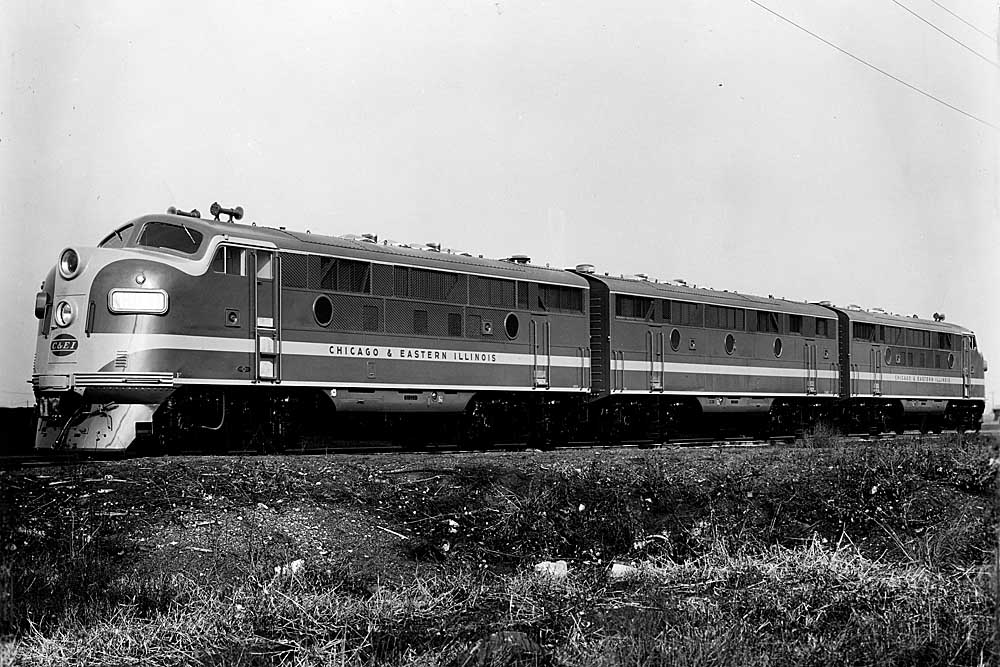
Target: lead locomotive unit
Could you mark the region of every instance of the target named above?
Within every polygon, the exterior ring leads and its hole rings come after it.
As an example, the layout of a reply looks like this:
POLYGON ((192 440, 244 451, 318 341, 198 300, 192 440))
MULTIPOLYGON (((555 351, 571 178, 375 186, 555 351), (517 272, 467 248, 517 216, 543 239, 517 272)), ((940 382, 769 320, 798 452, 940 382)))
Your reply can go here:
POLYGON ((447 435, 486 443, 512 438, 539 442, 660 438, 701 425, 726 424, 761 433, 787 432, 826 420, 868 430, 978 427, 984 403, 984 364, 972 332, 951 324, 634 279, 598 276, 585 264, 570 272, 533 266, 524 255, 496 261, 424 246, 378 242, 374 236, 336 237, 240 224, 244 211, 212 205, 213 221, 176 209, 135 219, 107 236, 96 248, 64 249, 36 297, 35 313, 40 322, 32 380, 39 413, 36 448, 119 452, 138 442, 152 445, 191 438, 219 445, 249 441, 262 448, 283 448, 293 430, 310 429, 348 437, 404 439, 416 429, 450 430, 447 435))
MULTIPOLYGON (((40 326, 33 379, 41 417, 36 447, 119 451, 144 435, 255 437, 279 446, 286 430, 307 418, 337 429, 333 415, 398 415, 403 426, 421 415, 470 415, 467 432, 486 431, 493 420, 545 422, 562 395, 583 396, 587 391, 586 280, 567 272, 529 266, 524 259, 496 261, 425 248, 380 244, 369 238, 339 238, 238 224, 243 210, 212 207, 217 220, 201 220, 197 212, 143 216, 114 231, 95 248, 64 250, 36 299, 40 326)), ((347 422, 357 428, 375 420, 347 422)))

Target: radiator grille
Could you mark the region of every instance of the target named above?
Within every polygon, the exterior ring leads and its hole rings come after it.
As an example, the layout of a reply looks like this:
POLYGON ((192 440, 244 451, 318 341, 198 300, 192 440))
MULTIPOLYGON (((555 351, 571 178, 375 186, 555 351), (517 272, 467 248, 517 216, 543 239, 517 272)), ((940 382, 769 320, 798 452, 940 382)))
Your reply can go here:
POLYGON ((441 336, 462 336, 462 308, 443 304, 423 303, 403 301, 386 300, 386 333, 407 335, 411 334, 441 336))
POLYGON ((516 303, 515 292, 515 281, 479 276, 470 276, 469 293, 469 303, 473 305, 506 308, 514 308, 516 303))
POLYGON ((392 266, 380 264, 374 264, 372 267, 372 290, 373 294, 383 296, 392 296, 394 288, 394 274, 392 266))
POLYGON ((337 330, 364 332, 381 332, 384 327, 381 299, 336 294, 330 296, 333 306, 333 317, 330 327, 337 330))
POLYGON ((307 257, 303 255, 291 254, 282 254, 282 281, 287 287, 304 288, 307 286, 307 257))

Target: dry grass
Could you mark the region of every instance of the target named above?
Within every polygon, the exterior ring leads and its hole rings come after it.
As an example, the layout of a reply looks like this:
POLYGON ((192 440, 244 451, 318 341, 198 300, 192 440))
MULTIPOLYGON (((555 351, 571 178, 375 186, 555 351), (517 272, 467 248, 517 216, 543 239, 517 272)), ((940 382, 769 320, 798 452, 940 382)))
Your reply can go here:
POLYGON ((992 614, 997 602, 992 572, 996 448, 986 440, 882 443, 852 448, 833 446, 729 454, 681 451, 518 454, 460 457, 165 460, 88 466, 57 479, 22 473, 5 475, 3 529, 8 588, 0 664, 49 665, 747 665, 994 664, 992 614), (569 577, 557 580, 531 571, 537 559, 559 557, 570 562, 569 577), (611 561, 635 564, 638 575, 625 581, 608 578, 611 561), (273 568, 304 558, 301 572, 276 576, 273 568))

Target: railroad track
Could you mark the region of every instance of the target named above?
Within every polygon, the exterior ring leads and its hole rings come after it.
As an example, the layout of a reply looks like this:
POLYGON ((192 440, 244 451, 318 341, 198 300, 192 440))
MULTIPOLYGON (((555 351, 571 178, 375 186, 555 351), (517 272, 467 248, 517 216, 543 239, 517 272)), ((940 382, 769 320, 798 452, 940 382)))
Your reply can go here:
POLYGON ((10 469, 44 467, 62 466, 85 462, 91 460, 79 455, 44 455, 32 454, 30 455, 20 455, 0 456, 0 470, 10 469))
MULTIPOLYGON (((310 455, 422 453, 431 454, 536 451, 538 450, 525 442, 496 443, 486 447, 468 447, 458 443, 423 443, 418 446, 404 446, 385 441, 331 441, 320 444, 312 443, 302 447, 289 449, 279 454, 289 456, 310 455)), ((592 449, 726 448, 759 448, 795 443, 796 436, 788 435, 764 439, 745 437, 721 438, 680 438, 661 443, 646 441, 628 441, 612 444, 606 443, 581 442, 548 448, 554 451, 592 449)), ((119 452, 102 455, 63 451, 52 454, 31 454, 0 456, 0 470, 7 469, 59 466, 140 458, 158 458, 137 453, 119 452)), ((842 444, 857 444, 865 442, 891 441, 901 437, 936 440, 955 434, 945 433, 936 435, 913 433, 899 434, 892 433, 876 435, 864 434, 850 434, 839 437, 842 444)), ((217 452, 180 448, 170 456, 261 456, 261 452, 250 449, 231 449, 225 452, 217 452)))

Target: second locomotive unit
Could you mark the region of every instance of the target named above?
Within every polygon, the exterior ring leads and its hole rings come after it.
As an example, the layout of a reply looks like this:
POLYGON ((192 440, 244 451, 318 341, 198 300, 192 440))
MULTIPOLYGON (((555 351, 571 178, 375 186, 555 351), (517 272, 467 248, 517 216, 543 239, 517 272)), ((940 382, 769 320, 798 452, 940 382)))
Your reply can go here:
POLYGON ((138 218, 115 230, 95 247, 64 249, 37 296, 38 339, 32 380, 39 413, 36 448, 118 452, 138 443, 162 444, 192 439, 220 445, 248 442, 265 449, 285 447, 294 433, 310 430, 342 437, 405 439, 416 430, 485 443, 513 439, 545 444, 570 440, 664 439, 675 433, 720 426, 755 434, 787 433, 822 422, 863 430, 976 428, 984 407, 984 363, 972 332, 953 324, 655 282, 599 275, 585 264, 567 272, 531 265, 526 257, 491 260, 429 246, 401 246, 366 237, 333 237, 238 223, 243 211, 212 206, 214 221, 178 210, 138 218))

